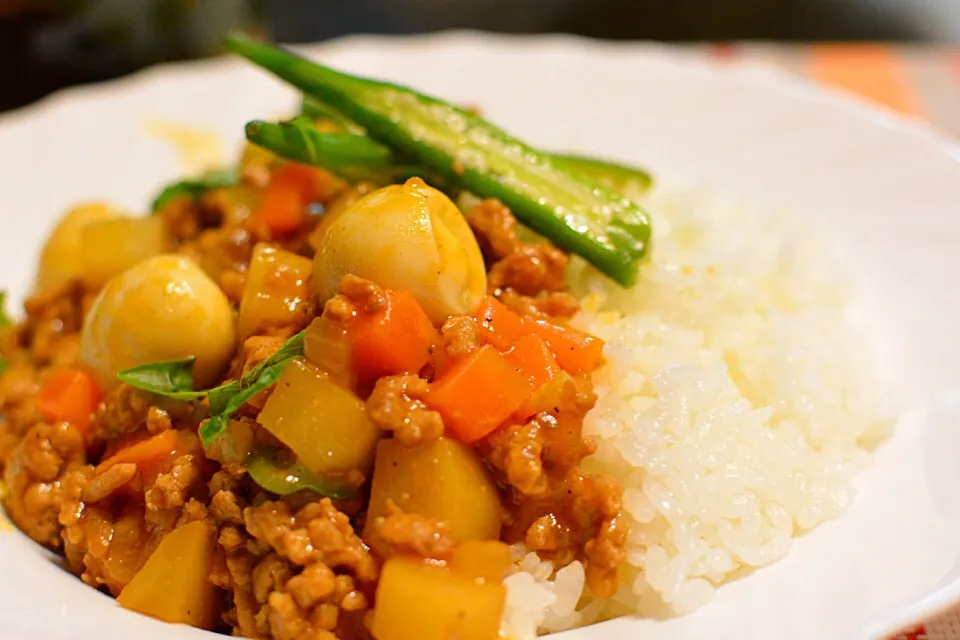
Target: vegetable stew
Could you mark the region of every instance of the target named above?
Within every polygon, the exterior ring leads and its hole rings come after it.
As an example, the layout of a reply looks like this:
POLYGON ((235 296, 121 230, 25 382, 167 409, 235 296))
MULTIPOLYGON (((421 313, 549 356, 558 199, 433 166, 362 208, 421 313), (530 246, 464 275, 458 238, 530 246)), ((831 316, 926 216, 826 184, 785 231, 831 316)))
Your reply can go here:
POLYGON ((628 535, 617 482, 582 468, 595 445, 582 434, 583 418, 595 403, 590 375, 603 364, 603 342, 568 325, 579 306, 563 282, 571 251, 624 285, 632 283, 650 231, 645 213, 615 190, 626 181, 649 184, 645 172, 600 160, 534 151, 474 114, 402 88, 347 76, 238 37, 228 45, 306 92, 304 113, 285 123, 250 123, 248 145, 236 166, 176 182, 156 196, 146 216, 134 216, 103 203, 87 203, 67 213, 50 233, 23 319, 0 325, 0 461, 8 515, 30 538, 62 554, 69 569, 87 584, 115 596, 121 606, 164 620, 252 638, 491 640, 497 638, 513 544, 536 552, 559 567, 580 561, 592 597, 612 596, 628 535), (518 220, 548 238, 529 243, 517 237, 518 220), (478 204, 460 209, 452 199, 467 191, 478 204), (450 129, 462 119, 471 141, 450 129))

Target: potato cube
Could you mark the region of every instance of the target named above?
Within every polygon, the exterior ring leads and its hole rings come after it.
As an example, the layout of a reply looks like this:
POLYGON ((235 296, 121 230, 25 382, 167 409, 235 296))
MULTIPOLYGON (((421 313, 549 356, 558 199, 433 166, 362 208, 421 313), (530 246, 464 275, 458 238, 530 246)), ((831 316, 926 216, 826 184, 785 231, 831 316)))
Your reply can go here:
POLYGON ((201 521, 193 521, 166 535, 146 563, 123 590, 117 599, 121 606, 170 623, 180 623, 211 630, 218 621, 217 589, 209 580, 213 559, 214 529, 201 521))
POLYGON ((306 320, 307 304, 310 297, 310 276, 313 265, 308 258, 262 243, 256 246, 250 262, 239 310, 238 331, 242 340, 267 328, 297 324, 306 320))
POLYGON ((446 568, 411 558, 395 557, 385 563, 378 586, 371 630, 376 640, 492 640, 498 639, 500 619, 505 605, 505 587, 500 583, 477 581, 458 575, 446 568))
POLYGON ((378 517, 386 515, 388 501, 395 503, 402 511, 426 516, 446 523, 455 542, 498 539, 501 525, 501 509, 496 487, 488 472, 472 449, 452 439, 442 438, 431 444, 413 448, 406 447, 392 439, 382 440, 378 446, 365 537, 368 542, 383 553, 383 545, 377 542, 373 533, 373 522, 378 517))
POLYGON ((322 475, 342 473, 357 469, 366 473, 370 468, 381 432, 367 417, 364 403, 352 392, 334 382, 328 374, 300 358, 290 363, 282 374, 258 417, 258 422, 294 452, 310 470, 322 475))

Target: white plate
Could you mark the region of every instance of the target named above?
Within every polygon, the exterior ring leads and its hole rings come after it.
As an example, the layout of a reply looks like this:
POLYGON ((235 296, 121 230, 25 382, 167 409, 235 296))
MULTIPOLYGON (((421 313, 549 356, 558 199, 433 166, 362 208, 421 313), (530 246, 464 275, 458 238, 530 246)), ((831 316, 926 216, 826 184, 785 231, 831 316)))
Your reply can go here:
MULTIPOLYGON (((912 410, 877 456, 875 467, 860 478, 861 492, 849 514, 803 538, 786 560, 722 589, 716 600, 690 616, 664 621, 623 619, 563 635, 566 640, 637 638, 645 640, 719 638, 838 639, 873 638, 960 600, 960 435, 956 427, 960 404, 949 392, 960 389, 960 285, 960 149, 917 125, 757 67, 720 67, 677 51, 638 45, 608 45, 567 38, 511 38, 450 34, 418 39, 354 38, 310 49, 310 53, 345 69, 395 80, 456 101, 480 103, 490 118, 538 145, 595 152, 643 163, 670 179, 703 181, 722 192, 789 207, 827 227, 847 250, 882 340, 878 344, 912 398, 912 410)), ((16 297, 25 293, 45 229, 65 207, 81 199, 104 196, 141 211, 157 186, 183 171, 170 145, 145 133, 144 120, 155 118, 213 129, 235 150, 245 120, 282 115, 295 104, 292 92, 248 65, 225 60, 155 69, 120 82, 62 93, 31 108, 0 119, 0 274, 16 297)), ((51 564, 40 549, 15 532, 0 533, 0 638, 202 638, 203 632, 170 627, 125 611, 51 564)))

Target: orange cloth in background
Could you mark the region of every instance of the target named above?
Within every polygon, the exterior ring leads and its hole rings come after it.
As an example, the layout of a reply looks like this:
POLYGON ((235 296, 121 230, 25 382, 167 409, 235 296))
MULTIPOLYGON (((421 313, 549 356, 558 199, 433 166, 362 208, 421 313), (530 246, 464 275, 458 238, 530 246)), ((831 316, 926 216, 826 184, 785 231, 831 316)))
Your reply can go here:
POLYGON ((917 118, 921 117, 921 109, 902 62, 891 46, 879 44, 824 44, 810 46, 805 72, 813 80, 860 96, 880 103, 904 115, 917 118))

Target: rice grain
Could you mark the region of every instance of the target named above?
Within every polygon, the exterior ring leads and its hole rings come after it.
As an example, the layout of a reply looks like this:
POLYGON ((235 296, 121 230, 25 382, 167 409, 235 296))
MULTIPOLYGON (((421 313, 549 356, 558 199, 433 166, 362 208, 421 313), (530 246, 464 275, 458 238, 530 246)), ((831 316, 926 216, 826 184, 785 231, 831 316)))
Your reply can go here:
POLYGON ((584 466, 614 475, 624 486, 624 509, 631 521, 627 561, 621 572, 621 587, 610 603, 591 602, 581 580, 568 580, 563 568, 551 579, 543 563, 527 554, 507 582, 509 594, 504 634, 517 640, 530 638, 531 629, 550 632, 628 611, 685 614, 709 602, 718 586, 740 575, 742 569, 766 566, 788 554, 795 537, 844 512, 853 500, 852 476, 870 463, 870 449, 884 438, 896 416, 889 392, 874 378, 869 351, 854 320, 852 292, 822 239, 798 219, 756 212, 696 194, 655 193, 647 204, 655 222, 652 254, 634 289, 621 289, 582 263, 572 265, 570 278, 584 301, 575 325, 604 339, 607 364, 593 376, 599 402, 585 420, 584 433, 595 438, 599 449, 584 466), (567 607, 570 600, 579 601, 581 615, 567 607))

